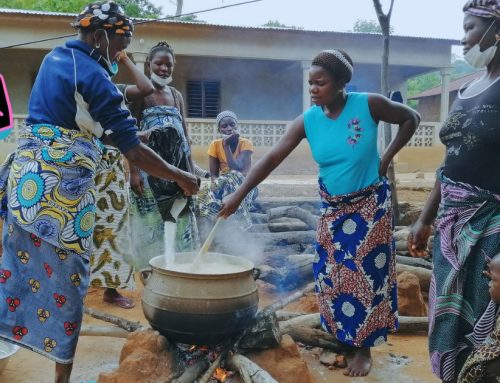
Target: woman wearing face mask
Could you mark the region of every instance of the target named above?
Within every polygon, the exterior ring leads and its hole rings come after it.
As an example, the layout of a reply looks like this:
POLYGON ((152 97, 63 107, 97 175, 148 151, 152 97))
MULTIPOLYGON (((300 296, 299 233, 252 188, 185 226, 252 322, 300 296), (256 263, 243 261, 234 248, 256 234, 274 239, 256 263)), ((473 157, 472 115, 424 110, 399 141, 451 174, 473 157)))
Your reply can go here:
MULTIPOLYGON (((146 67, 154 87, 154 92, 139 102, 132 104, 131 109, 140 123, 140 130, 148 135, 148 146, 157 153, 167 162, 183 170, 192 172, 191 154, 184 114, 184 103, 181 93, 170 85, 175 65, 175 55, 172 47, 167 42, 161 42, 151 48, 146 61, 146 67)), ((163 243, 164 221, 177 222, 175 245, 175 251, 190 251, 199 247, 199 237, 192 199, 184 197, 180 188, 175 182, 164 180, 146 172, 140 172, 132 165, 130 183, 133 191, 132 222, 137 239, 135 245, 137 249, 143 256, 142 263, 146 266, 149 259, 163 252, 163 243)))
POLYGON ((198 189, 196 177, 170 165, 139 141, 134 120, 124 105, 123 96, 112 82, 110 76, 116 72, 115 58, 131 43, 133 25, 120 6, 111 1, 90 3, 78 16, 74 25, 79 31, 78 39, 57 47, 44 58, 31 93, 26 124, 21 133, 17 149, 0 168, 0 199, 3 203, 5 218, 3 234, 3 253, 0 274, 0 338, 39 353, 56 362, 55 383, 66 383, 70 381, 71 369, 82 321, 84 300, 89 282, 96 203, 95 177, 98 173, 104 148, 99 139, 115 144, 131 163, 158 177, 176 180, 186 195, 193 195, 198 189))
POLYGON ((456 382, 458 373, 472 348, 483 341, 485 337, 493 328, 496 306, 489 303, 487 278, 483 274, 490 256, 500 251, 500 133, 498 122, 500 118, 500 52, 497 48, 500 35, 500 0, 473 0, 467 2, 463 9, 465 13, 463 25, 465 34, 462 40, 465 60, 477 68, 487 67, 484 76, 462 87, 440 132, 440 137, 447 150, 443 165, 438 171, 436 183, 419 218, 412 228, 408 240, 409 251, 414 256, 424 256, 433 223, 437 216, 435 240, 433 250, 433 275, 429 297, 430 305, 430 352, 433 371, 444 382, 456 382))
POLYGON ((388 333, 397 329, 397 302, 395 256, 392 221, 391 190, 385 175, 392 158, 411 138, 419 122, 419 115, 408 107, 377 94, 346 92, 345 88, 353 73, 353 61, 344 51, 334 49, 321 52, 313 59, 309 75, 310 93, 314 106, 295 119, 279 142, 251 169, 241 186, 223 202, 219 216, 227 217, 234 213, 247 194, 276 168, 304 138, 308 141, 314 158, 319 166, 319 185, 322 207, 317 230, 317 256, 313 267, 320 310, 322 327, 333 335, 342 343, 353 346, 354 356, 349 361, 345 374, 353 377, 367 375, 371 367, 371 347, 384 343, 388 333), (400 125, 397 134, 380 159, 377 149, 377 127, 380 120, 400 125))
MULTIPOLYGON (((217 216, 224 197, 234 192, 241 184, 250 169, 253 151, 253 145, 251 141, 240 136, 238 129, 238 120, 236 114, 231 111, 222 111, 216 118, 216 126, 222 137, 211 142, 208 150, 210 175, 211 181, 210 187, 203 187, 197 197, 199 210, 199 216, 205 218, 217 216)), ((257 189, 255 188, 245 199, 237 211, 235 218, 243 230, 248 228, 251 224, 250 211, 257 196, 257 189)))

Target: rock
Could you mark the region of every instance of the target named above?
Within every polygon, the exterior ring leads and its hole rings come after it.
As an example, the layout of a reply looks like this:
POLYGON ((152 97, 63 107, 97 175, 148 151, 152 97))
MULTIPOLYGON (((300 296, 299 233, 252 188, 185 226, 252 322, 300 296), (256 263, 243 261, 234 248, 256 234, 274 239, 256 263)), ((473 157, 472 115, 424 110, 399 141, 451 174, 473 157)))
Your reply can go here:
POLYGON ((284 335, 281 342, 280 347, 255 353, 250 353, 245 355, 250 359, 271 374, 273 378, 279 382, 294 383, 315 383, 305 361, 302 357, 296 344, 289 335, 284 335))
POLYGON ((425 176, 423 172, 418 172, 415 174, 415 178, 418 179, 424 179, 425 176))
POLYGON ((347 360, 345 356, 340 354, 336 356, 336 359, 334 365, 335 367, 340 368, 342 369, 347 367, 347 360))
POLYGON ((163 383, 170 382, 173 377, 175 369, 172 353, 168 351, 168 341, 156 331, 149 329, 142 331, 134 331, 128 338, 122 349, 118 369, 110 373, 101 373, 98 378, 98 383, 135 383, 139 382, 158 383, 163 383))
POLYGON ((407 238, 410 230, 408 229, 410 228, 406 228, 404 229, 398 230, 394 232, 394 237, 395 241, 407 241, 407 238))
POLYGON ((335 363, 337 359, 337 353, 325 350, 321 355, 319 360, 320 362, 321 363, 327 366, 333 366, 335 363))
POLYGON ((422 294, 418 277, 411 273, 405 271, 398 275, 397 281, 398 283, 398 310, 400 315, 405 316, 415 316, 419 317, 423 316, 427 316, 427 308, 422 294))

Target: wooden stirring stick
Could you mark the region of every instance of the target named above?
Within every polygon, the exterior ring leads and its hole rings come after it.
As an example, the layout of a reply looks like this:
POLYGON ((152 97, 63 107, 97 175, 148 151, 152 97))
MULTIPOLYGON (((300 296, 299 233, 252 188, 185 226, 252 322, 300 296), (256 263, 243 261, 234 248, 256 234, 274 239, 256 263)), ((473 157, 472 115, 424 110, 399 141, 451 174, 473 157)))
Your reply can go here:
POLYGON ((201 259, 202 259, 203 255, 207 253, 215 235, 218 226, 223 219, 222 217, 219 217, 214 225, 197 255, 193 261, 192 266, 197 265, 201 259))

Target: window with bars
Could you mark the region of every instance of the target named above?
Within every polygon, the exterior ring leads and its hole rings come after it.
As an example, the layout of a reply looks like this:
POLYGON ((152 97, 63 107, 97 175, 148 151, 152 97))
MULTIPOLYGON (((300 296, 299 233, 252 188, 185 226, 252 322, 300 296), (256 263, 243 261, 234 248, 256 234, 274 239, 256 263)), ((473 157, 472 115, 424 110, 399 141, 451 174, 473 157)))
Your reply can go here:
POLYGON ((220 110, 220 81, 196 80, 187 81, 187 111, 188 117, 195 118, 215 118, 220 110))

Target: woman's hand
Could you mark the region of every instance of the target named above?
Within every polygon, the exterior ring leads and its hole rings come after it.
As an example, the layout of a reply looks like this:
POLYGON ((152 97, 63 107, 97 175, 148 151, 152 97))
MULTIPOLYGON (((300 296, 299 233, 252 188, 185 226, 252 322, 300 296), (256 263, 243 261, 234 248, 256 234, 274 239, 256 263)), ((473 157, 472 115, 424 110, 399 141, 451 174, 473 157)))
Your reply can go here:
POLYGON ((407 241, 408 250, 411 256, 416 257, 425 257, 427 254, 427 246, 428 240, 432 232, 432 226, 424 224, 418 219, 410 228, 410 232, 408 236, 407 241))
POLYGON ((382 177, 386 177, 387 173, 391 160, 386 160, 388 159, 384 156, 383 156, 380 161, 379 168, 379 176, 382 177))
POLYGON ((230 145, 238 142, 240 136, 238 132, 231 134, 230 136, 223 139, 223 144, 224 146, 228 146, 230 145))
POLYGON ((222 202, 221 208, 218 215, 220 217, 227 218, 235 212, 238 208, 242 201, 242 199, 236 192, 234 193, 229 195, 224 198, 222 202))
POLYGON ((143 179, 141 175, 138 171, 131 171, 130 176, 130 185, 134 193, 139 196, 143 196, 142 195, 144 191, 144 183, 143 179))
POLYGON ((182 177, 175 182, 179 185, 178 186, 183 190, 185 196, 191 196, 197 193, 199 189, 199 178, 192 174, 187 172, 183 172, 182 177))

